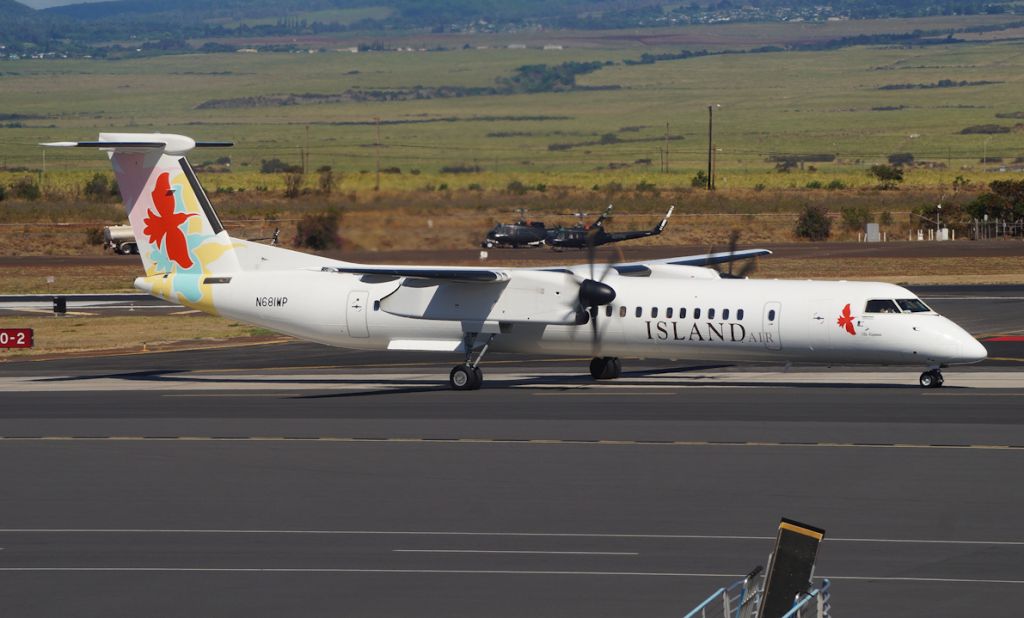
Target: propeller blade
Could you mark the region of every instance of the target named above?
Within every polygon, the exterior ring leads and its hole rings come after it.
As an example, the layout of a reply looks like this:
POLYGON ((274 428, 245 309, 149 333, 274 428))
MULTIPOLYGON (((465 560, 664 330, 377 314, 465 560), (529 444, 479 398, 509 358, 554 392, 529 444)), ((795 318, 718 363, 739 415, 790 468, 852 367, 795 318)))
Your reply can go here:
POLYGON ((751 274, 756 271, 757 265, 757 261, 756 257, 751 259, 747 260, 739 270, 737 274, 737 278, 747 278, 751 274))

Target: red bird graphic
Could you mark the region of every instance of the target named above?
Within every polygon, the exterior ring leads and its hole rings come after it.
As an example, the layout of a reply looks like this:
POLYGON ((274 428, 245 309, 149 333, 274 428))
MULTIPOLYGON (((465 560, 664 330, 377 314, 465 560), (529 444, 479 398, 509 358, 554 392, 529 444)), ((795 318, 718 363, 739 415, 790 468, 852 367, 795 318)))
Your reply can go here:
POLYGON ((837 320, 837 324, 845 329, 850 335, 856 335, 853 323, 854 318, 851 314, 850 304, 846 304, 841 315, 837 320))
POLYGON ((174 213, 175 198, 169 184, 169 174, 165 172, 158 177, 155 187, 151 194, 156 211, 148 210, 148 216, 144 220, 145 225, 144 232, 148 237, 149 242, 154 244, 159 248, 165 243, 167 256, 185 270, 191 268, 194 264, 189 254, 186 238, 179 226, 195 213, 174 213))

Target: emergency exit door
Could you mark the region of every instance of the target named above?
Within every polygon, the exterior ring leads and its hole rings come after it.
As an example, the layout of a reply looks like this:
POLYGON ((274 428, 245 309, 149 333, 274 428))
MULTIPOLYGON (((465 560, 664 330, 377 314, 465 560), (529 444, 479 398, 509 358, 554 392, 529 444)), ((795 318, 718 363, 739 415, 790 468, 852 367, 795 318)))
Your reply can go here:
POLYGON ((765 345, 768 349, 777 350, 782 350, 780 329, 781 311, 781 303, 776 301, 765 303, 763 317, 763 328, 765 345))

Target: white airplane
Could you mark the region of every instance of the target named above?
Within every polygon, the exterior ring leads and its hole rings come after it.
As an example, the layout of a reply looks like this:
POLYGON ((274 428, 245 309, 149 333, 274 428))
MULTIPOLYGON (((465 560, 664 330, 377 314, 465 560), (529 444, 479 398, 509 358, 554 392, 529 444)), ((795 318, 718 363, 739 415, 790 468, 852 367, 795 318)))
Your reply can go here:
POLYGON ((198 143, 188 137, 170 134, 101 133, 96 142, 57 142, 46 146, 97 147, 109 154, 147 274, 135 280, 135 287, 165 300, 331 346, 371 350, 415 350, 464 354, 464 362, 451 369, 450 384, 456 390, 474 390, 482 384, 481 360, 488 350, 537 354, 577 354, 593 356, 589 370, 595 379, 614 379, 621 374, 620 357, 825 364, 912 365, 926 367, 919 380, 921 387, 942 386, 941 367, 979 362, 988 355, 984 347, 961 327, 936 313, 906 288, 884 282, 756 280, 725 278, 708 266, 772 253, 758 249, 637 262, 532 268, 366 265, 345 262, 229 237, 184 155, 195 147, 231 145, 223 143, 198 143))

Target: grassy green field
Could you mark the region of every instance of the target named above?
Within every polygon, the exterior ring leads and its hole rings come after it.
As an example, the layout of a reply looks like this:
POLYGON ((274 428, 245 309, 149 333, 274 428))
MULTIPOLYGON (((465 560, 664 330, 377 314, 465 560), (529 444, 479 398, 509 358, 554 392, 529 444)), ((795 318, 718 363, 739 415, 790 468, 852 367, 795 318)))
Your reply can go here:
MULTIPOLYGON (((1000 41, 917 47, 856 47, 827 52, 792 52, 719 55, 626 67, 621 60, 688 47, 739 46, 736 40, 746 33, 749 45, 769 43, 783 37, 815 39, 816 25, 742 25, 727 28, 679 28, 651 41, 651 33, 599 37, 561 50, 487 48, 429 52, 277 54, 225 54, 173 56, 121 61, 59 60, 0 62, 0 111, 36 117, 20 120, 21 128, 0 128, 0 166, 42 168, 41 140, 90 139, 103 130, 180 132, 204 139, 233 139, 239 145, 229 152, 195 153, 193 162, 230 153, 233 172, 203 177, 210 187, 281 190, 282 177, 258 174, 260 160, 275 157, 297 164, 307 145, 311 169, 330 164, 341 177, 342 191, 366 191, 376 184, 375 116, 381 118, 380 166, 402 170, 382 177, 382 188, 402 192, 477 186, 499 190, 515 179, 525 184, 585 188, 616 181, 629 189, 643 181, 663 188, 688 186, 694 173, 707 165, 707 106, 714 103, 717 188, 804 188, 808 183, 838 180, 853 188, 875 184, 865 171, 894 152, 909 152, 932 165, 907 170, 905 186, 947 187, 957 175, 978 183, 1006 176, 1022 165, 1021 119, 998 119, 995 115, 1023 111, 1024 41, 1000 41), (550 93, 195 109, 213 99, 436 86, 487 87, 526 64, 605 60, 616 63, 577 79, 580 86, 617 88, 550 93), (834 154, 837 160, 783 173, 775 173, 770 154, 834 154), (994 83, 961 87, 878 90, 892 84, 932 84, 941 80, 994 83), (960 135, 961 128, 981 124, 1003 124, 1012 132, 993 135, 960 135), (440 168, 455 165, 480 166, 479 174, 441 174, 440 168), (666 128, 676 138, 668 142, 669 173, 660 171, 666 128), (985 156, 1002 158, 1009 172, 979 161, 985 156), (551 144, 575 144, 567 150, 549 150, 551 144)), ((67 190, 106 165, 94 152, 48 150, 46 183, 67 190)), ((947 22, 882 22, 894 32, 947 22)), ((855 22, 827 26, 852 35, 855 22)), ((0 183, 10 184, 19 174, 0 174, 0 183)), ((578 40, 582 33, 566 33, 566 41, 578 40)))

